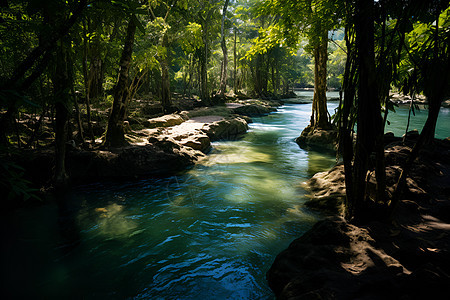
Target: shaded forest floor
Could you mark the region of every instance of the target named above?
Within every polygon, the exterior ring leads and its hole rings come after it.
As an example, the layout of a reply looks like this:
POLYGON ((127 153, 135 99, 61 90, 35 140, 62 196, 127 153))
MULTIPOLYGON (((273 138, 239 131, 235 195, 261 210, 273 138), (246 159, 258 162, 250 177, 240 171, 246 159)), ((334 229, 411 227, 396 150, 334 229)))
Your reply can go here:
MULTIPOLYGON (((316 174, 308 183, 312 198, 308 206, 327 210, 332 216, 318 223, 306 234, 293 242, 288 248, 278 255, 267 275, 271 287, 280 299, 447 299, 450 292, 450 138, 445 140, 438 140, 421 151, 407 180, 407 188, 401 200, 393 221, 373 221, 364 226, 359 227, 346 222, 341 216, 343 196, 345 192, 343 168, 340 164, 329 171, 316 174)), ((398 139, 390 137, 391 141, 386 148, 388 186, 392 187, 411 149, 413 140, 404 144, 398 139)))

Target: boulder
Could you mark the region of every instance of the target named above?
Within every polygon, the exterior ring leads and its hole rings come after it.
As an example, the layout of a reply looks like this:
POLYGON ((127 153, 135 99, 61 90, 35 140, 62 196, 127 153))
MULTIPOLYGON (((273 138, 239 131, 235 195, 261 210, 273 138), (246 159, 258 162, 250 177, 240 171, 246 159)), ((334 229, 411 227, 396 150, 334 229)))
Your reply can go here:
POLYGON ((211 146, 211 142, 208 136, 204 134, 196 134, 181 140, 180 144, 187 147, 190 147, 201 152, 206 153, 210 150, 211 146))
POLYGON ((338 130, 334 128, 328 129, 312 128, 310 125, 303 130, 301 134, 296 140, 296 142, 301 148, 306 149, 322 150, 335 151, 337 150, 338 134, 338 130))
POLYGON ((306 190, 310 193, 306 196, 310 199, 304 204, 308 207, 332 214, 344 215, 346 191, 345 186, 345 174, 343 165, 337 165, 328 171, 316 173, 313 177, 306 182, 306 190))
POLYGON ((442 107, 446 108, 450 108, 450 99, 443 101, 441 105, 442 107))
POLYGON ((245 105, 234 108, 233 111, 235 114, 253 117, 263 116, 268 114, 271 112, 276 111, 276 108, 255 104, 251 104, 249 105, 245 105))
POLYGON ((143 125, 148 128, 165 127, 169 127, 181 124, 185 121, 182 116, 181 116, 177 114, 168 114, 170 115, 165 115, 161 117, 149 119, 143 122, 143 125))
POLYGON ((234 140, 245 134, 248 129, 248 125, 246 121, 238 116, 234 118, 227 118, 223 120, 217 121, 210 124, 206 124, 203 128, 203 130, 206 134, 212 141, 223 140, 234 140))

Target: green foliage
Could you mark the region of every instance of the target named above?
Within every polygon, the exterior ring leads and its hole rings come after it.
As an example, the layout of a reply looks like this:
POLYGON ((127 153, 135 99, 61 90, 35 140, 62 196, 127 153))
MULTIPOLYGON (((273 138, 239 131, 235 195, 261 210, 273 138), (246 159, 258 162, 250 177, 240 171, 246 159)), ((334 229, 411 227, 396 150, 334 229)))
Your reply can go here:
POLYGON ((439 15, 439 27, 436 31, 436 21, 430 21, 426 23, 418 21, 412 24, 412 30, 405 35, 405 47, 402 58, 399 63, 399 70, 394 83, 404 94, 424 94, 431 97, 437 89, 444 90, 444 93, 449 93, 449 77, 441 75, 448 73, 450 46, 450 8, 448 8, 439 15))

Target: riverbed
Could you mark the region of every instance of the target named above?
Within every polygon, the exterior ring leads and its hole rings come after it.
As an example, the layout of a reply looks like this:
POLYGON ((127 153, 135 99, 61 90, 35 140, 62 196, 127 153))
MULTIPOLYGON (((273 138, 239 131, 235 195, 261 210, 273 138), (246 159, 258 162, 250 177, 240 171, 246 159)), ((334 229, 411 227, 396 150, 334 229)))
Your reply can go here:
MULTIPOLYGON (((270 115, 254 119, 246 136, 238 141, 221 141, 213 143, 213 149, 208 156, 193 168, 171 177, 105 182, 76 186, 62 204, 51 203, 19 210, 2 218, 2 233, 6 247, 2 247, 2 288, 13 298, 64 299, 68 298, 105 299, 272 299, 273 295, 266 283, 265 274, 276 255, 311 227, 322 216, 303 207, 305 191, 302 184, 317 172, 327 170, 335 164, 335 156, 300 149, 294 141, 309 121, 312 104, 286 104, 270 115)), ((389 115, 390 125, 386 128, 398 135, 403 134, 406 123, 407 108, 398 108, 396 114, 389 115)), ((438 125, 438 138, 450 136, 450 110, 443 109, 438 125)), ((421 111, 414 117, 409 129, 421 128, 426 116, 426 111, 421 111)), ((333 114, 338 103, 329 101, 329 112, 333 114)))

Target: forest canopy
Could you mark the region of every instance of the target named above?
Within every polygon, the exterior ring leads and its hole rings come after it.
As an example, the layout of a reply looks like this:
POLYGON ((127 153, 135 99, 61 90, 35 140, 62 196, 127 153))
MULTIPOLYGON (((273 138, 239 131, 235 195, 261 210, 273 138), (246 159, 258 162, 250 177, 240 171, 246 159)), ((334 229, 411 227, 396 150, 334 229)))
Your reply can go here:
MULTIPOLYGON (((393 88, 411 96, 422 94, 429 100, 429 116, 418 147, 433 140, 440 105, 449 92, 449 1, 383 1, 243 0, 232 1, 152 0, 66 0, 28 1, 8 0, 1 2, 0 25, 0 142, 2 149, 2 161, 7 161, 14 149, 39 149, 55 147, 54 182, 63 185, 68 179, 64 164, 67 144, 69 140, 85 149, 120 147, 127 144, 126 133, 129 129, 142 129, 138 111, 162 115, 199 106, 216 106, 240 97, 251 98, 279 99, 291 93, 294 88, 315 88, 310 128, 339 130, 339 148, 346 165, 349 216, 358 215, 359 205, 367 195, 363 183, 369 170, 376 166, 377 202, 390 206, 384 185, 382 136, 388 112, 394 108, 388 94, 393 88), (335 89, 343 92, 337 113, 333 118, 327 113, 326 89, 335 89), (355 132, 357 136, 356 145, 352 145, 355 132)), ((8 167, 8 173, 19 175, 21 168, 8 167)), ((16 186, 17 195, 25 188, 16 186)))

